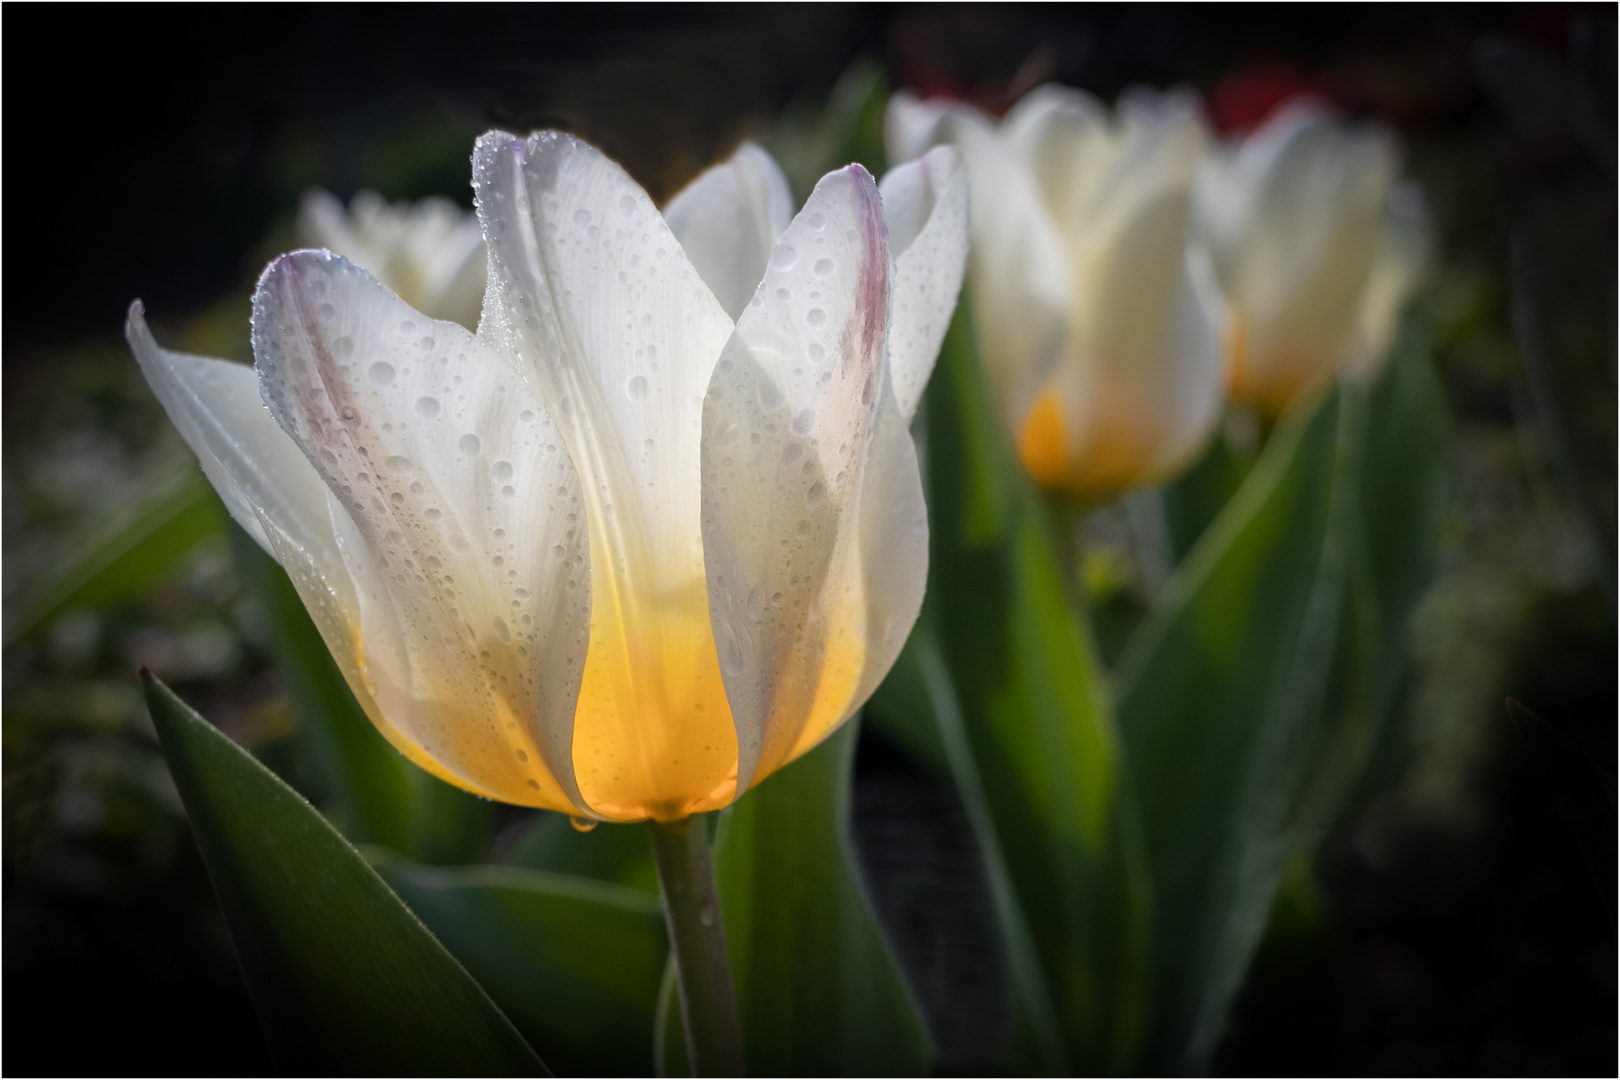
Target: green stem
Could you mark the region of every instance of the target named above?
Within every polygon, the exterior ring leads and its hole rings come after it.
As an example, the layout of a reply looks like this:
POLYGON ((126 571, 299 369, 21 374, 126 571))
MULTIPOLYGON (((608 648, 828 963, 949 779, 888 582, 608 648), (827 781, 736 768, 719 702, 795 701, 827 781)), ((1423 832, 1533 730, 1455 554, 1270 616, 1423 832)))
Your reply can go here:
POLYGON ((697 816, 664 823, 647 823, 662 893, 668 932, 676 969, 684 1033, 693 1077, 744 1075, 740 1026, 705 823, 697 816))

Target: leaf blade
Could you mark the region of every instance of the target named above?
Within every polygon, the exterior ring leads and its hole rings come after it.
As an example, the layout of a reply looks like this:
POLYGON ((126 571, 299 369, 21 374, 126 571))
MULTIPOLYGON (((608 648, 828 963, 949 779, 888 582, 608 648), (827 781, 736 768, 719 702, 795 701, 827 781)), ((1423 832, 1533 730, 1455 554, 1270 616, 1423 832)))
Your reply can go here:
POLYGON ((143 687, 152 718, 221 903, 266 1036, 280 1069, 290 1073, 550 1075, 541 1061, 488 996, 332 826, 290 788, 193 711, 154 677, 143 673, 143 687))

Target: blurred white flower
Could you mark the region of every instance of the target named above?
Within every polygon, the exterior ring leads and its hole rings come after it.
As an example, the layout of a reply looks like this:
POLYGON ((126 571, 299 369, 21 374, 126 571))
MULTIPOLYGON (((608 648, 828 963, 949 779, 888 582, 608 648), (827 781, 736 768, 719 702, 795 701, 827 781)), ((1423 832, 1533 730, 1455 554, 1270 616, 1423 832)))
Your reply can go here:
POLYGON ((487 261, 478 218, 442 196, 390 204, 373 190, 362 190, 353 197, 347 210, 334 194, 312 187, 301 199, 296 225, 298 241, 309 248, 327 248, 370 273, 412 307, 433 318, 452 321, 475 330, 484 294, 487 261))
POLYGON ((936 355, 960 281, 967 245, 965 177, 956 151, 943 149, 889 174, 881 190, 858 164, 827 174, 795 217, 774 162, 752 147, 702 176, 662 214, 621 167, 569 135, 487 133, 472 159, 492 282, 477 334, 422 315, 355 264, 323 251, 292 252, 270 264, 253 298, 255 369, 159 349, 135 303, 126 332, 147 377, 236 519, 285 566, 368 716, 399 750, 433 774, 487 797, 612 820, 671 819, 721 806, 828 735, 866 700, 893 663, 918 614, 928 565, 926 511, 907 418, 936 355))
POLYGON ((973 107, 897 93, 889 106, 885 132, 891 159, 905 160, 938 143, 956 143, 965 154, 970 178, 973 244, 969 264, 977 336, 992 392, 1031 473, 1041 484, 1095 498, 1163 481, 1191 461, 1212 429, 1220 407, 1219 302, 1207 269, 1187 243, 1194 186, 1207 139, 1196 103, 1182 95, 1127 92, 1113 114, 1083 92, 1045 85, 1023 98, 1000 124, 973 107))
POLYGON ((1397 184, 1398 154, 1394 139, 1381 129, 1346 126, 1318 104, 1299 102, 1280 110, 1247 138, 1230 143, 1213 154, 1199 183, 1196 228, 1210 251, 1217 278, 1227 302, 1227 386, 1229 396, 1275 416, 1301 391, 1326 384, 1335 372, 1375 376, 1391 347, 1400 310, 1419 280, 1427 260, 1430 233, 1420 191, 1410 184, 1397 184))

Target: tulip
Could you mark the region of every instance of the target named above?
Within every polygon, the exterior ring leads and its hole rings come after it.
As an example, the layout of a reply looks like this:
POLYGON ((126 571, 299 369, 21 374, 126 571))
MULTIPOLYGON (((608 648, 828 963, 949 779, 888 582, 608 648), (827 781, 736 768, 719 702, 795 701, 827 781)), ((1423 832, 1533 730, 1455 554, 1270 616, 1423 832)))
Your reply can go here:
POLYGON ((959 145, 965 156, 971 186, 972 244, 969 267, 978 344, 992 394, 1030 473, 1040 484, 1094 500, 1168 479, 1192 460, 1210 433, 1220 408, 1219 303, 1206 265, 1187 243, 1192 196, 1207 137, 1196 107, 1176 95, 1127 94, 1112 115, 1085 93, 1047 85, 1024 97, 999 124, 973 106, 922 101, 905 92, 894 95, 885 121, 890 157, 902 161, 939 142, 959 145))
POLYGON ((1226 385, 1229 396, 1273 417, 1304 391, 1325 384, 1336 371, 1367 379, 1376 375, 1392 343, 1400 310, 1418 282, 1427 256, 1428 234, 1421 198, 1413 187, 1395 184, 1399 160, 1393 139, 1380 130, 1347 128, 1319 105, 1303 101, 1282 109, 1251 135, 1213 154, 1199 185, 1196 226, 1212 254, 1215 273, 1228 305, 1226 385))
POLYGON ((967 244, 967 182, 956 151, 942 149, 889 173, 880 189, 859 165, 828 173, 795 217, 777 166, 754 146, 700 177, 662 213, 620 167, 583 142, 552 131, 522 139, 492 131, 476 143, 473 180, 488 257, 489 287, 477 333, 421 313, 355 262, 327 251, 297 251, 274 260, 253 295, 254 368, 160 349, 134 303, 126 334, 147 378, 236 520, 286 568, 366 714, 396 748, 432 774, 485 797, 603 820, 669 822, 722 806, 829 735, 865 701, 892 664, 919 611, 926 572, 927 519, 908 420, 935 358, 960 286, 967 244))
POLYGON ((433 318, 454 321, 472 330, 476 326, 486 282, 486 259, 478 218, 442 196, 390 204, 374 191, 364 189, 354 196, 347 211, 335 195, 314 187, 301 198, 296 224, 299 242, 308 247, 329 249, 373 275, 412 307, 433 318))

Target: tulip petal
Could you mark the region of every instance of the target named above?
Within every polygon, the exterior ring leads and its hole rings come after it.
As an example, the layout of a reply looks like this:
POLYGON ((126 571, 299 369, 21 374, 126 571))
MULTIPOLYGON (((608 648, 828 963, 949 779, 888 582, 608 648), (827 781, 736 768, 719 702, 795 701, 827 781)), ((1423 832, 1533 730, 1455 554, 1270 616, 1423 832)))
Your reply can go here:
POLYGON ((125 333, 146 377, 172 421, 197 456, 205 472, 235 521, 283 566, 363 709, 383 728, 378 709, 366 687, 352 626, 359 620, 359 601, 333 527, 326 485, 298 445, 282 429, 261 400, 259 379, 251 366, 171 352, 155 345, 138 301, 131 306, 125 333))
POLYGON ((889 250, 895 254, 895 275, 889 332, 889 372, 899 413, 910 421, 933 369, 960 292, 969 244, 967 175, 960 152, 952 147, 936 147, 920 158, 889 170, 879 187, 889 231, 889 250))
POLYGON ((571 765, 572 720, 585 651, 590 589, 584 563, 587 542, 576 475, 555 428, 502 359, 457 324, 425 319, 360 268, 330 253, 305 251, 283 256, 268 267, 254 295, 253 337, 264 402, 325 482, 332 524, 359 601, 348 629, 378 726, 407 755, 458 786, 502 801, 566 810, 582 807, 571 765))
POLYGON ((752 142, 744 142, 730 159, 703 172, 665 206, 663 216, 697 271, 733 321, 739 318, 765 273, 767 261, 776 242, 793 218, 793 199, 786 177, 769 153, 752 142))
POLYGON ((920 153, 928 144, 953 143, 962 149, 969 174, 972 244, 967 272, 973 289, 976 333, 992 390, 1007 423, 1016 429, 1059 359, 1064 348, 1070 272, 1057 223, 1044 202, 1032 172, 986 115, 963 105, 923 103, 904 90, 892 96, 885 122, 891 157, 897 161, 920 153))
POLYGON ((1369 381, 1376 378, 1387 361, 1397 333, 1400 313, 1427 270, 1433 246, 1432 228, 1421 190, 1409 183, 1393 187, 1386 202, 1373 262, 1359 305, 1356 340, 1347 364, 1348 373, 1369 381))
POLYGON ((496 131, 480 138, 474 156, 474 181, 490 250, 491 284, 479 335, 513 364, 555 421, 578 471, 591 535, 592 633, 576 721, 574 761, 592 812, 618 820, 667 819, 724 806, 735 795, 735 736, 708 619, 699 494, 702 403, 712 370, 734 326, 645 192, 601 152, 564 134, 543 131, 524 140, 496 131))
POLYGON ((1275 414, 1301 389, 1324 378, 1352 358, 1361 296, 1376 254, 1385 196, 1397 168, 1394 141, 1376 129, 1347 134, 1321 108, 1301 104, 1278 113, 1240 147, 1228 165, 1205 182, 1200 208, 1233 313, 1234 344, 1228 375, 1230 393, 1275 414))
POLYGON ((888 668, 917 614, 926 567, 926 525, 916 461, 883 366, 890 272, 880 197, 866 170, 854 166, 826 175, 778 244, 765 277, 722 355, 704 402, 703 526, 710 613, 738 736, 738 792, 812 746, 849 716, 888 668))

